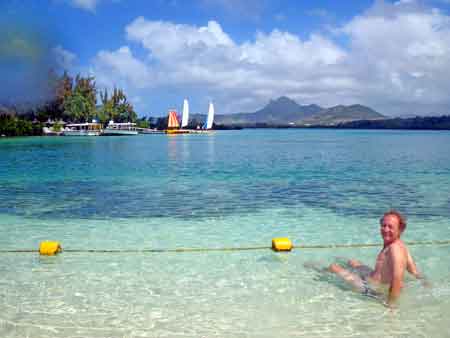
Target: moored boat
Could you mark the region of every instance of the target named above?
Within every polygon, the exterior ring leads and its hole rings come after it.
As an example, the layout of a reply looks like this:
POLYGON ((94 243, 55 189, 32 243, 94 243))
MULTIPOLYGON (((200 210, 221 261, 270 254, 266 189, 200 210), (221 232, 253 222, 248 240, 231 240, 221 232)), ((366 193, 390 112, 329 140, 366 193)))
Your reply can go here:
POLYGON ((214 106, 211 101, 209 104, 207 119, 202 127, 197 126, 197 129, 184 129, 188 126, 189 118, 189 104, 186 98, 183 103, 183 109, 181 127, 179 119, 175 110, 169 110, 168 121, 168 127, 164 132, 167 134, 189 134, 187 133, 196 134, 202 134, 211 132, 213 130, 214 116, 214 106))
POLYGON ((42 132, 44 136, 61 136, 63 132, 64 128, 66 124, 65 122, 61 120, 57 121, 54 121, 50 119, 49 118, 42 129, 42 132))
POLYGON ((102 135, 105 136, 121 136, 138 135, 138 131, 135 123, 128 122, 122 123, 115 123, 115 122, 111 120, 103 131, 102 135))
POLYGON ((166 134, 186 134, 190 132, 189 130, 184 129, 180 129, 180 124, 175 110, 171 110, 169 111, 168 122, 168 127, 165 131, 166 134))
POLYGON ((85 123, 84 123, 67 124, 62 133, 63 136, 97 136, 101 135, 103 128, 102 124, 95 122, 87 122, 85 123))

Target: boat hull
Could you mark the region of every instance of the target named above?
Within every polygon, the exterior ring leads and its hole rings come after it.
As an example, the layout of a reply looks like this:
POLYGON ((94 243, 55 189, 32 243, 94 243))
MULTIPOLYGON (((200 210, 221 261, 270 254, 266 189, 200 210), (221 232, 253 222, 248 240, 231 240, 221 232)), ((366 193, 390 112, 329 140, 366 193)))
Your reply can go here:
POLYGON ((76 130, 72 131, 63 131, 62 135, 65 136, 99 136, 101 135, 101 131, 87 130, 76 130))
POLYGON ((164 131, 166 132, 164 133, 173 135, 176 134, 187 134, 191 132, 189 130, 177 129, 168 129, 164 131))
POLYGON ((170 129, 163 131, 167 134, 173 135, 182 134, 210 134, 214 132, 214 130, 196 129, 179 129, 171 130, 170 129))
POLYGON ((161 134, 165 132, 161 130, 149 129, 141 129, 137 131, 139 132, 137 133, 142 134, 161 134))
POLYGON ((103 131, 102 135, 105 136, 125 136, 138 135, 138 131, 134 130, 125 130, 111 129, 107 129, 107 128, 103 131))

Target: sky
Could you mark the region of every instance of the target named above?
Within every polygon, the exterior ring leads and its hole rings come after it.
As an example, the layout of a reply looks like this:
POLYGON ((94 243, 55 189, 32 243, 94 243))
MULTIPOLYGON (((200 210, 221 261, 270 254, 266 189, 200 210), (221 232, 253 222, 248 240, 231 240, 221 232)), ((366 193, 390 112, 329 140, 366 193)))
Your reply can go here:
POLYGON ((47 96, 50 89, 43 84, 50 68, 60 73, 65 69, 72 75, 94 76, 98 89, 123 88, 139 116, 163 116, 172 108, 181 110, 183 99, 188 98, 192 113, 206 113, 210 101, 214 102, 216 113, 223 114, 256 111, 278 96, 286 96, 301 104, 317 104, 326 108, 337 105, 363 104, 389 116, 450 114, 450 0, 368 0, 346 1, 318 0, 314 1, 282 0, 5 0, 0 0, 0 69, 8 84, 0 90, 0 101, 39 100, 47 96))

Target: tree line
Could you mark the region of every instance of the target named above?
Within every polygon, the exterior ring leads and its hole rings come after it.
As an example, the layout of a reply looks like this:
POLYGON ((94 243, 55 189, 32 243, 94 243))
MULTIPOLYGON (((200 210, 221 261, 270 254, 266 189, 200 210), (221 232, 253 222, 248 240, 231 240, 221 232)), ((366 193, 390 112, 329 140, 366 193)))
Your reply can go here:
POLYGON ((395 129, 418 130, 450 130, 450 115, 444 115, 440 116, 417 116, 413 118, 396 118, 377 120, 362 120, 343 123, 336 126, 337 128, 354 129, 395 129))
POLYGON ((143 121, 138 121, 137 115, 123 90, 119 88, 114 88, 110 94, 107 89, 98 91, 93 75, 84 77, 79 74, 74 78, 70 76, 66 71, 60 76, 50 73, 50 80, 52 91, 50 97, 44 103, 23 109, 13 106, 4 107, 0 105, 0 135, 10 136, 33 135, 40 135, 42 132, 42 128, 48 120, 75 123, 90 122, 94 119, 101 123, 105 124, 111 120, 118 122, 145 122, 143 121), (101 97, 98 105, 97 97, 101 97))

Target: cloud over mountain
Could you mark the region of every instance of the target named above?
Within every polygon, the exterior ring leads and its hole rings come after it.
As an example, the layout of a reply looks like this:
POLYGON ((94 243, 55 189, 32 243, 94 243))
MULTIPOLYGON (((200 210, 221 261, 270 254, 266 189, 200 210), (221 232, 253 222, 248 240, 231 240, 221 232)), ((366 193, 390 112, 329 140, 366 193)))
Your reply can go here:
POLYGON ((252 40, 237 42, 227 33, 217 21, 210 21, 204 26, 181 24, 165 21, 152 21, 139 16, 124 28, 129 44, 115 51, 99 51, 91 68, 102 84, 110 85, 120 80, 129 90, 167 86, 181 91, 185 88, 194 89, 206 96, 213 98, 222 112, 251 111, 271 97, 286 95, 302 103, 314 102, 325 106, 360 103, 371 105, 385 114, 405 112, 412 107, 430 110, 448 108, 450 101, 447 94, 450 89, 449 77, 450 61, 450 17, 438 10, 420 5, 413 1, 400 1, 393 4, 378 0, 369 10, 327 33, 312 33, 306 39, 292 33, 275 29, 270 32, 257 32, 252 40))

